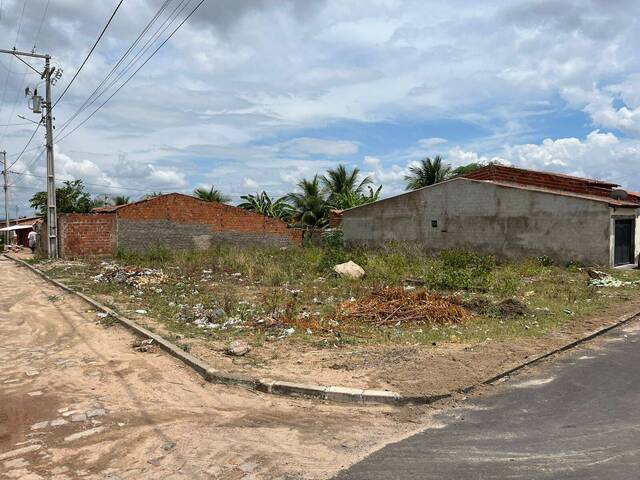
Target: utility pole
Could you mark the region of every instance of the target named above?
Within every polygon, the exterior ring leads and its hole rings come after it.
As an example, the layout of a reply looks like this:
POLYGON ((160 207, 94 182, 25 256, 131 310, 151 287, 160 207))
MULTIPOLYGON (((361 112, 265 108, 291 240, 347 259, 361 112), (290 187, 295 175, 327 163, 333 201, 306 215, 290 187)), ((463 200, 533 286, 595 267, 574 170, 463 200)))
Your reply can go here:
MULTIPOLYGON (((4 186, 3 184, 4 192, 5 219, 5 226, 8 227, 10 226, 9 215, 8 193, 7 174, 6 151, 2 151, 1 153, 3 157, 3 174, 4 186)), ((9 231, 5 231, 4 236, 4 245, 8 245, 9 231)))
MULTIPOLYGON (((39 74, 46 84, 45 105, 46 112, 45 116, 46 136, 47 166, 47 216, 48 240, 48 254, 49 258, 58 258, 57 230, 57 216, 54 165, 53 136, 53 126, 51 90, 52 79, 56 67, 50 67, 50 55, 46 54, 45 55, 32 52, 22 52, 14 49, 10 50, 0 49, 0 53, 12 54, 39 74), (29 64, 20 58, 21 56, 45 59, 45 67, 42 73, 37 71, 29 64)), ((32 96, 33 100, 33 110, 36 114, 40 112, 39 103, 40 98, 35 91, 32 96)), ((30 94, 28 87, 25 93, 30 94)))

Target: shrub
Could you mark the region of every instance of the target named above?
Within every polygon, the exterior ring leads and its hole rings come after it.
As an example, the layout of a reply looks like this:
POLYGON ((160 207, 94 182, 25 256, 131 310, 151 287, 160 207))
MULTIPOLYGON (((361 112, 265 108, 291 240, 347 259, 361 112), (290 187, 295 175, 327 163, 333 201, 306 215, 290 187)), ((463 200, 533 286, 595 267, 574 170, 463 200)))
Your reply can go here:
POLYGON ((328 230, 322 233, 322 245, 325 247, 334 248, 343 247, 344 243, 343 232, 341 229, 335 229, 331 230, 328 230))
POLYGON ((547 255, 543 255, 536 258, 536 259, 540 265, 545 267, 549 267, 554 265, 554 260, 547 256, 547 255))
POLYGON ((472 252, 460 250, 447 250, 440 253, 437 258, 437 262, 426 272, 426 279, 428 284, 433 288, 448 290, 473 290, 484 291, 488 290, 491 284, 492 274, 496 266, 495 259, 493 256, 479 254, 472 252))

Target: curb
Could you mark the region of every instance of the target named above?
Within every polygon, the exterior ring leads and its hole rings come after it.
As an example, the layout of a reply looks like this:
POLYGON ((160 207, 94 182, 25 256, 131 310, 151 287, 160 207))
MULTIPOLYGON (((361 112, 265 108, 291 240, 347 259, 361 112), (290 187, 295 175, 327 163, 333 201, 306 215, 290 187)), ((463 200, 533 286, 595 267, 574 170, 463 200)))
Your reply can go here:
MULTIPOLYGON (((630 314, 620 317, 616 322, 607 326, 603 327, 569 343, 557 348, 537 356, 513 368, 498 374, 482 382, 482 385, 491 385, 533 364, 555 355, 574 348, 584 343, 608 332, 640 317, 640 312, 630 314)), ((473 386, 460 390, 461 393, 467 393, 473 390, 477 386, 473 386)))
POLYGON ((304 398, 312 398, 345 403, 404 405, 410 403, 418 403, 425 404, 440 400, 443 396, 423 397, 404 397, 397 393, 384 390, 373 390, 355 389, 346 387, 313 385, 266 379, 260 379, 236 373, 218 371, 160 336, 130 320, 90 297, 50 277, 46 273, 22 260, 5 253, 4 256, 25 267, 59 288, 80 298, 97 310, 104 312, 116 320, 122 325, 136 334, 147 339, 152 339, 163 350, 193 369, 208 382, 241 387, 266 393, 304 398))
POLYGON ((640 317, 640 312, 621 317, 614 323, 594 331, 574 341, 542 354, 477 384, 448 393, 428 396, 404 396, 395 392, 384 390, 358 389, 339 386, 326 386, 273 380, 266 378, 260 379, 236 373, 219 371, 210 367, 208 364, 193 356, 167 340, 121 315, 90 297, 50 277, 46 273, 22 260, 5 253, 4 256, 29 269, 49 282, 67 292, 77 296, 96 309, 106 313, 134 333, 147 339, 153 339, 162 349, 194 370, 208 382, 241 387, 265 393, 302 398, 319 399, 342 403, 404 405, 427 405, 449 398, 455 393, 469 393, 482 386, 491 385, 547 358, 568 350, 640 317))

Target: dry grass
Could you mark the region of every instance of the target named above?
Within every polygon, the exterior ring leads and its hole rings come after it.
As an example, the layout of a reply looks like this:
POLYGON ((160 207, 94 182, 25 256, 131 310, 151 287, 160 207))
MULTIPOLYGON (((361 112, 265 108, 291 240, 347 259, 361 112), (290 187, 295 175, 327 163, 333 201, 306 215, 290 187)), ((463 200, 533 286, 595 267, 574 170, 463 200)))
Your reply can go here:
MULTIPOLYGON (((165 278, 159 288, 91 281, 91 277, 104 272, 103 259, 88 259, 81 262, 41 263, 55 276, 88 293, 119 306, 123 313, 143 309, 168 331, 187 337, 215 340, 244 337, 260 342, 269 337, 281 338, 283 329, 295 328, 295 334, 284 337, 289 341, 331 346, 347 343, 411 342, 427 344, 451 341, 469 341, 538 336, 582 316, 606 311, 607 306, 636 296, 640 287, 598 288, 590 285, 586 271, 576 266, 551 265, 546 261, 527 259, 519 262, 499 263, 493 257, 470 252, 450 251, 435 255, 400 245, 390 245, 382 249, 372 250, 331 247, 247 248, 216 247, 206 251, 172 252, 158 248, 144 254, 122 253, 112 260, 124 267, 161 269, 165 278), (203 309, 223 309, 221 324, 232 319, 233 327, 213 329, 199 328, 196 324, 198 305, 203 309), (334 277, 331 270, 334 265, 351 259, 365 268, 366 276, 358 281, 334 277), (512 298, 526 306, 526 312, 512 313, 500 304, 512 298), (411 291, 403 290, 406 279, 416 279, 423 289, 411 291), (480 302, 483 308, 462 308, 480 302)), ((639 280, 639 271, 611 271, 620 280, 639 280)))
POLYGON ((344 321, 370 323, 377 326, 390 325, 400 326, 409 323, 415 323, 439 325, 462 323, 472 315, 453 298, 427 292, 423 289, 412 291, 399 287, 388 287, 374 292, 369 295, 359 299, 349 300, 341 304, 340 318, 344 321))

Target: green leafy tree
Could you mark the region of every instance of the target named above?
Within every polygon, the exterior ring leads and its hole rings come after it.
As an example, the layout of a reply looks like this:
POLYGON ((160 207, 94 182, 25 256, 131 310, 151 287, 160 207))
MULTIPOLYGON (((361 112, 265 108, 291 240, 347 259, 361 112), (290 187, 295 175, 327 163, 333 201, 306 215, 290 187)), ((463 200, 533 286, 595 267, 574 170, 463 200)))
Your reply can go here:
POLYGON ((194 190, 194 196, 200 199, 205 201, 212 202, 224 203, 228 202, 232 199, 216 189, 212 185, 210 189, 207 189, 203 187, 199 187, 194 190))
POLYGON ((469 164, 460 166, 452 170, 450 175, 452 178, 465 175, 471 173, 484 167, 483 163, 471 163, 469 164))
POLYGON ((267 216, 280 219, 288 222, 292 216, 293 210, 286 197, 282 197, 272 200, 266 192, 262 191, 255 195, 249 194, 240 198, 245 202, 239 203, 238 207, 267 216))
POLYGON ((327 224, 327 203, 323 189, 318 175, 315 175, 311 180, 305 179, 300 180, 297 185, 299 192, 294 192, 287 195, 286 198, 291 204, 293 208, 293 212, 292 219, 300 225, 315 227, 322 227, 327 224))
MULTIPOLYGON (((71 181, 64 181, 62 187, 56 188, 56 204, 58 213, 87 213, 91 211, 93 205, 89 193, 86 191, 82 180, 75 180, 71 181)), ((41 191, 33 195, 30 200, 31 207, 41 215, 46 215, 47 209, 47 191, 41 191)))
POLYGON ((438 154, 433 160, 428 157, 420 161, 420 165, 409 167, 409 174, 405 176, 406 186, 406 190, 414 190, 441 182, 449 178, 451 173, 451 165, 443 164, 442 159, 438 154))
POLYGON ((130 198, 129 196, 121 195, 117 195, 111 198, 114 205, 118 206, 123 205, 130 203, 130 198))

